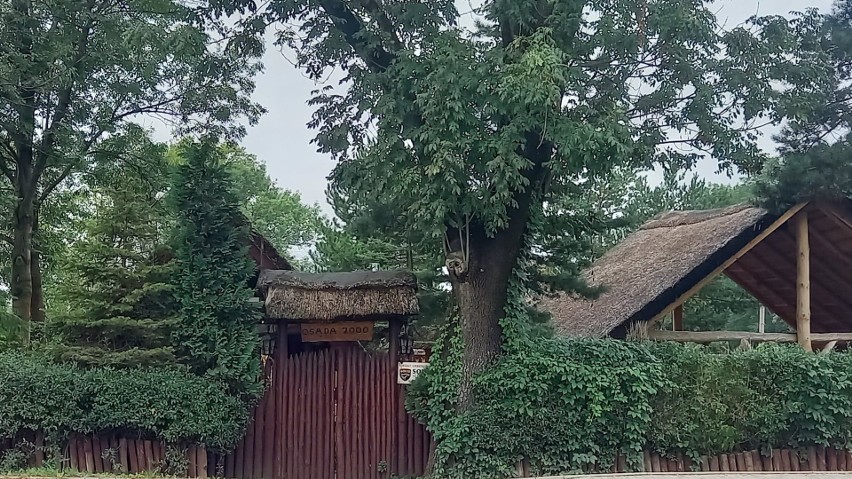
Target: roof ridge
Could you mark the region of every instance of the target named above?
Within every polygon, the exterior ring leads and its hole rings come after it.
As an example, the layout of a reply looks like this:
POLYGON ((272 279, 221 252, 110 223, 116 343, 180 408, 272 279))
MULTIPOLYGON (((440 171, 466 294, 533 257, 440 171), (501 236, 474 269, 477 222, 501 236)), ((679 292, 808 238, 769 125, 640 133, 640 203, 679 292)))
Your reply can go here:
POLYGON ((735 215, 744 211, 762 211, 763 209, 747 203, 742 203, 725 207, 701 210, 700 209, 686 210, 670 210, 659 214, 653 217, 642 225, 638 230, 650 230, 660 228, 670 228, 688 225, 693 225, 727 216, 735 215))

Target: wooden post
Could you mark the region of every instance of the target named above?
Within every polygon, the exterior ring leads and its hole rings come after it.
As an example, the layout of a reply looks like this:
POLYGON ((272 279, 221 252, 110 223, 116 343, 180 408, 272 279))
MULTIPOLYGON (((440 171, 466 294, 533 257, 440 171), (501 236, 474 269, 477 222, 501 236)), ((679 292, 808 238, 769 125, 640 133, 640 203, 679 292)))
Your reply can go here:
POLYGON ((764 333, 765 331, 765 315, 766 309, 764 305, 760 305, 759 312, 759 319, 758 332, 760 333, 764 333))
POLYGON ((810 252, 808 234, 808 219, 806 211, 802 211, 795 217, 797 248, 797 305, 796 324, 798 344, 807 351, 812 351, 810 328, 811 311, 810 304, 810 252))
POLYGON ((673 331, 683 331, 683 305, 678 305, 673 311, 673 321, 672 325, 673 331))

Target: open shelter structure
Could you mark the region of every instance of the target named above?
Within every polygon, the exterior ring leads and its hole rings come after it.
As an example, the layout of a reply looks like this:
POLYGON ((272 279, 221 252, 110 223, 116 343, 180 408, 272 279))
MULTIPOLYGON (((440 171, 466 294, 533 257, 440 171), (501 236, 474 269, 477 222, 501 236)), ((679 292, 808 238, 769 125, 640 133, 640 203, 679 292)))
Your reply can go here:
POLYGON ((625 337, 632 325, 657 321, 671 313, 674 331, 649 331, 651 339, 702 342, 733 340, 796 342, 811 351, 814 343, 830 345, 852 341, 852 200, 834 202, 822 201, 797 204, 781 214, 773 214, 763 209, 747 205, 702 211, 672 211, 653 218, 591 265, 582 275, 589 285, 602 287, 603 292, 594 299, 565 294, 539 299, 537 308, 551 314, 557 334, 571 337, 625 337), (796 333, 696 332, 683 331, 683 303, 720 274, 726 275, 795 329, 796 333))

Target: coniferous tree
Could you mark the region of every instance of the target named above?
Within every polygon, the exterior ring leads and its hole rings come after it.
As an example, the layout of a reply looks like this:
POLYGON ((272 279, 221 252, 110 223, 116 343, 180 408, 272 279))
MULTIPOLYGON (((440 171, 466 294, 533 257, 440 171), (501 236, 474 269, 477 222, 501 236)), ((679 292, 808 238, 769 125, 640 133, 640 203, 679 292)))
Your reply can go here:
POLYGON ((259 339, 254 328, 260 317, 259 310, 250 301, 254 293, 248 283, 255 269, 247 253, 249 227, 240 211, 238 198, 233 189, 230 176, 221 162, 221 153, 212 142, 206 141, 201 143, 188 142, 182 145, 181 154, 185 160, 178 168, 173 182, 171 203, 176 215, 176 229, 174 237, 175 268, 175 291, 179 306, 178 320, 172 338, 180 360, 195 372, 220 381, 233 393, 246 397, 256 396, 260 391, 259 339))
POLYGON ((169 331, 173 328, 176 303, 170 283, 170 251, 162 244, 162 233, 165 217, 155 192, 141 184, 130 181, 117 185, 104 187, 94 193, 95 214, 86 225, 85 237, 73 245, 58 297, 60 314, 49 323, 55 340, 50 346, 57 358, 88 366, 107 365, 122 367, 155 366, 175 363, 175 359, 169 338, 169 331))

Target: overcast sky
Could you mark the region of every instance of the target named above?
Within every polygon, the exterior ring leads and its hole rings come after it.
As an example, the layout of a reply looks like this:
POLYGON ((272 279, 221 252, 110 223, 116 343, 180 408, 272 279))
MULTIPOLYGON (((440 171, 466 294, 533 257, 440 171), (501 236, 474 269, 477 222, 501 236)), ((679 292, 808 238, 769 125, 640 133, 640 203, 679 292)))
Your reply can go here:
MULTIPOLYGON (((305 126, 311 117, 312 109, 306 103, 310 96, 310 91, 318 86, 307 78, 288 61, 284 54, 271 45, 264 59, 265 71, 257 80, 257 89, 253 97, 269 110, 256 126, 250 128, 243 143, 246 148, 268 165, 268 171, 281 187, 300 192, 306 203, 319 203, 327 213, 332 214, 325 200, 326 178, 334 165, 330 157, 318 153, 310 141, 315 134, 305 126)), ((717 11, 720 22, 728 27, 735 26, 754 14, 786 14, 791 11, 815 7, 827 12, 832 2, 828 0, 718 0, 711 7, 717 11)), ((700 165, 699 170, 703 175, 717 179, 713 174, 715 167, 711 161, 704 165, 700 165)), ((764 139, 765 148, 772 148, 771 141, 764 139)))

